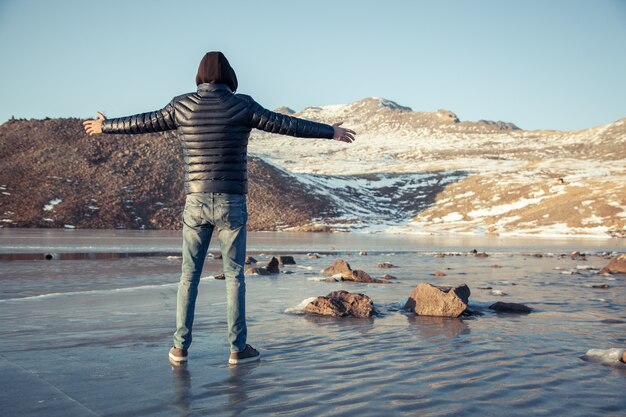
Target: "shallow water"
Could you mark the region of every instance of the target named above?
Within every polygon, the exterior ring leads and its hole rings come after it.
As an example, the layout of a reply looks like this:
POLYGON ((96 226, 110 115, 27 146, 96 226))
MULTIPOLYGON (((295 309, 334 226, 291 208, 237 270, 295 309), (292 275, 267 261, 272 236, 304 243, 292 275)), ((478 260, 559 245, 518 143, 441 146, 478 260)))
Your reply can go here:
POLYGON ((262 362, 233 368, 227 366, 228 347, 226 343, 224 283, 208 277, 221 271, 220 261, 208 257, 200 289, 190 362, 186 367, 171 367, 166 359, 174 324, 175 292, 180 267, 178 234, 161 232, 27 231, 0 231, 2 253, 33 254, 19 260, 0 259, 0 375, 2 407, 8 415, 181 415, 326 416, 359 415, 370 416, 521 415, 616 416, 626 414, 626 365, 609 365, 580 359, 589 348, 626 347, 626 276, 602 276, 593 271, 608 263, 602 252, 624 251, 622 240, 544 240, 454 237, 412 237, 376 235, 252 234, 249 251, 264 263, 272 253, 292 253, 298 265, 282 268, 293 273, 270 277, 251 276, 247 278, 249 341, 263 352, 262 362), (485 315, 463 319, 422 318, 399 310, 413 287, 423 281, 444 284, 467 283, 471 289, 470 307, 485 315), (339 289, 361 292, 371 296, 382 315, 371 319, 337 319, 284 313, 306 298, 339 289), (339 256, 376 277, 389 272, 399 278, 392 284, 327 283, 315 281, 320 271, 339 256), (494 301, 521 302, 535 309, 530 315, 496 314, 485 308, 494 301), (45 254, 100 253, 99 257, 43 259, 45 254), (591 254, 586 262, 560 256, 575 250, 591 254), (467 255, 473 248, 489 253, 487 259, 467 255), (399 266, 385 271, 375 267, 381 260, 399 266), (478 287, 491 287, 508 295, 499 296, 478 287), (305 252, 321 252, 321 259, 310 260, 305 252), (448 275, 440 278, 430 275, 439 270, 448 275), (135 252, 135 256, 102 255, 135 252), (451 253, 441 259, 433 255, 439 252, 451 253), (607 283, 607 290, 590 287, 607 283))

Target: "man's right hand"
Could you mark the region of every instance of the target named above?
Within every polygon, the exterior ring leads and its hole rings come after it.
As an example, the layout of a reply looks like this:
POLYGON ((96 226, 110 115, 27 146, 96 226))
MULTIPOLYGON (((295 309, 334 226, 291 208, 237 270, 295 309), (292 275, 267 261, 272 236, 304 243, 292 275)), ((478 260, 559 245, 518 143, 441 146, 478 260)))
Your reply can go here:
POLYGON ((91 135, 100 134, 102 133, 102 122, 107 118, 101 113, 97 111, 97 118, 94 120, 87 120, 83 122, 84 128, 87 134, 91 136, 91 135))
POLYGON ((332 125, 334 130, 333 140, 342 141, 348 143, 352 143, 355 139, 356 132, 350 129, 340 127, 344 122, 339 122, 332 125))

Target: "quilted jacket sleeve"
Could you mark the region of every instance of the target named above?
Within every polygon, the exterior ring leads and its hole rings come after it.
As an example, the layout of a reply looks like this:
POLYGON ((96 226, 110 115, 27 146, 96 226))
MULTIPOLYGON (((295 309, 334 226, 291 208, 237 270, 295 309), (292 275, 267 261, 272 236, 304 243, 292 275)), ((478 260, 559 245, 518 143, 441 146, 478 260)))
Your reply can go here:
POLYGON ((159 132, 176 129, 175 114, 175 110, 172 101, 166 106, 160 110, 118 118, 106 119, 103 121, 102 128, 103 133, 118 134, 129 134, 150 133, 159 132))
POLYGON ((264 108, 248 96, 244 96, 249 103, 250 126, 267 132, 306 138, 323 138, 332 139, 334 134, 334 130, 332 126, 325 124, 306 120, 270 111, 264 108))

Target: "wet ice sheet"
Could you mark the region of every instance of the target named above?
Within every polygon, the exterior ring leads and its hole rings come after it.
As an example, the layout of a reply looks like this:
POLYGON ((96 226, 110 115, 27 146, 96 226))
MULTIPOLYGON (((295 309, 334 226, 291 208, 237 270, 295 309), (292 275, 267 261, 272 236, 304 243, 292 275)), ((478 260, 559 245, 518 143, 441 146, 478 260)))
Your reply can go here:
MULTIPOLYGON (((399 266, 390 272, 399 277, 394 284, 325 283, 310 280, 337 257, 329 253, 314 261, 301 253, 293 254, 298 265, 284 268, 293 274, 248 277, 248 309, 250 341, 264 353, 260 363, 238 368, 227 367, 224 281, 205 280, 201 283, 194 339, 187 368, 171 368, 166 359, 173 329, 178 260, 159 257, 72 261, 2 261, 2 286, 25 279, 24 289, 41 295, 23 299, 17 284, 11 300, 0 301, 0 365, 1 401, 5 415, 53 416, 118 415, 219 415, 323 415, 545 415, 598 416, 623 414, 625 408, 626 368, 618 363, 609 365, 580 359, 588 350, 626 347, 625 278, 600 276, 592 271, 609 262, 595 255, 584 261, 557 256, 531 257, 514 245, 488 249, 489 258, 477 258, 464 253, 438 258, 433 254, 444 247, 432 247, 432 252, 394 253, 360 238, 351 244, 368 246, 369 256, 343 252, 339 256, 376 277, 390 271, 375 268, 378 262, 387 261, 399 266), (418 317, 397 310, 417 283, 425 281, 447 284, 467 283, 472 290, 470 306, 486 315, 465 320, 418 317), (305 299, 339 289, 367 293, 384 315, 371 319, 341 320, 284 313, 305 299), (491 313, 486 307, 494 301, 523 302, 535 310, 529 315, 519 316, 491 313), (439 269, 448 275, 440 279, 430 275, 439 269), (596 289, 589 285, 608 283, 610 288, 596 289), (501 290, 506 296, 494 296, 491 290, 501 290), (49 272, 37 274, 44 265, 49 272)), ((208 259, 204 276, 220 267, 219 261, 208 259)), ((258 254, 254 256, 263 263, 270 256, 258 254)))

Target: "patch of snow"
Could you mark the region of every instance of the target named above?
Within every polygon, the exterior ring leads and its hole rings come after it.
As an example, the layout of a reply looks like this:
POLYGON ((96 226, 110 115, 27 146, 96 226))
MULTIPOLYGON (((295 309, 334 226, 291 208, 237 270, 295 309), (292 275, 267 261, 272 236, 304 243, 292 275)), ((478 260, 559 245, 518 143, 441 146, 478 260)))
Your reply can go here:
POLYGON ((443 217, 442 220, 445 222, 454 222, 458 221, 463 220, 463 215, 457 212, 452 212, 443 217))
POLYGON ((602 224, 604 219, 594 214, 588 218, 586 218, 581 220, 581 224, 585 225, 592 224, 602 224))
POLYGON ((56 205, 60 204, 62 201, 62 199, 60 198, 53 198, 48 204, 44 205, 43 210, 46 211, 52 211, 56 205))
POLYGON ((539 198, 527 199, 523 198, 514 203, 499 205, 484 209, 475 210, 468 213, 469 217, 486 217, 499 215, 514 210, 520 209, 533 204, 537 204, 543 200, 540 196, 539 198))
POLYGON ((299 304, 296 306, 285 309, 284 312, 290 314, 304 314, 304 308, 309 304, 316 299, 318 298, 316 297, 311 297, 304 300, 299 304))

